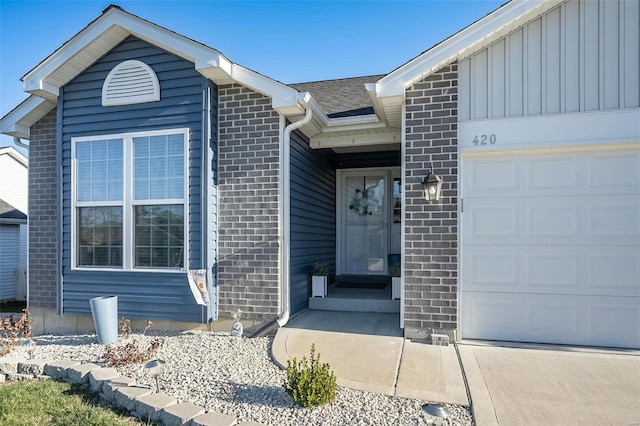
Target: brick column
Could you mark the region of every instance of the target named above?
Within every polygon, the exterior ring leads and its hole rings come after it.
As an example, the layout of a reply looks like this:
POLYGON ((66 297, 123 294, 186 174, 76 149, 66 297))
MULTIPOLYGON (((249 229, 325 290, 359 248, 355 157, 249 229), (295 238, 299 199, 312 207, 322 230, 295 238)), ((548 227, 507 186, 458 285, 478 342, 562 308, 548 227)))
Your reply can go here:
POLYGON ((238 84, 219 87, 219 203, 219 261, 218 268, 220 317, 230 317, 230 311, 239 307, 243 312, 242 318, 258 320, 274 319, 278 315, 279 261, 279 114, 272 108, 270 99, 238 84))
POLYGON ((56 278, 57 240, 56 177, 56 110, 54 109, 30 128, 29 172, 29 307, 44 308, 56 308, 57 293, 56 278))
POLYGON ((415 84, 406 90, 406 128, 405 133, 406 145, 404 187, 406 200, 405 207, 405 268, 404 272, 405 292, 405 336, 409 338, 428 338, 433 334, 445 334, 454 339, 458 322, 457 275, 458 262, 457 249, 458 222, 457 217, 457 64, 453 63, 441 69, 424 80, 415 84), (442 195, 439 203, 430 203, 425 200, 421 183, 431 168, 432 163, 435 172, 443 179, 442 195))

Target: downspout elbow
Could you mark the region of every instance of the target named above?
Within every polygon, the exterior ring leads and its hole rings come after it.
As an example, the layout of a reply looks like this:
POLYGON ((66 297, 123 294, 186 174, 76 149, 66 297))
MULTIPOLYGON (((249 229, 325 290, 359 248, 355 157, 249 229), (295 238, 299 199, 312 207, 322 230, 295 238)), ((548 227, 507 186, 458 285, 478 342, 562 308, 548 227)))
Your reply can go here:
POLYGON ((18 146, 27 150, 29 150, 29 145, 22 142, 20 137, 18 137, 14 136, 13 139, 14 144, 18 146))
MULTIPOLYGON (((290 229, 289 218, 289 205, 288 200, 290 196, 290 148, 291 132, 310 122, 312 118, 312 110, 310 106, 305 104, 304 106, 306 110, 305 115, 303 118, 286 126, 283 133, 283 153, 284 163, 282 166, 284 171, 283 176, 283 195, 282 199, 283 229, 283 236, 282 240, 283 250, 283 278, 281 283, 282 287, 282 312, 276 321, 280 327, 285 326, 290 318, 290 287, 289 258, 290 254, 289 241, 289 233, 290 229)), ((308 93, 303 96, 307 97, 308 93)))

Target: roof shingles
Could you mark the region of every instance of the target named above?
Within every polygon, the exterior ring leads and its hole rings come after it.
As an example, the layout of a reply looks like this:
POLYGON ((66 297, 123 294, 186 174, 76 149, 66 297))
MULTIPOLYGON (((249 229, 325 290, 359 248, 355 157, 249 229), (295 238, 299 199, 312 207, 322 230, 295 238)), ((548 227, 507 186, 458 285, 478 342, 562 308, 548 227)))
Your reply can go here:
POLYGON ((374 114, 373 105, 364 85, 367 83, 374 83, 385 75, 373 75, 371 76, 348 78, 291 84, 289 86, 301 92, 309 92, 330 118, 346 117, 371 114, 374 114))

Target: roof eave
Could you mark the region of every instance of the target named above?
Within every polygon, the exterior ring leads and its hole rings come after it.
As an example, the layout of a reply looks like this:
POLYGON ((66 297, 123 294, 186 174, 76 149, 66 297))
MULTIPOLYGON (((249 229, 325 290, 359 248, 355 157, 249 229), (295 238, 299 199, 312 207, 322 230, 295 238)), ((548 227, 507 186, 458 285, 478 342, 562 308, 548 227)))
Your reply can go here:
POLYGON ((379 98, 387 97, 404 96, 405 89, 415 82, 425 78, 443 66, 454 61, 467 56, 505 34, 505 30, 514 29, 514 23, 521 24, 522 18, 540 14, 565 0, 512 0, 459 32, 408 62, 381 79, 376 84, 376 93, 379 98))
POLYGON ((117 8, 109 8, 100 16, 22 78, 24 91, 51 100, 57 99, 60 88, 105 54, 128 36, 132 35, 161 48, 193 63, 197 71, 217 84, 228 84, 236 82, 272 98, 275 108, 281 113, 288 115, 299 113, 302 109, 297 103, 298 91, 272 79, 233 63, 215 49, 206 46, 117 8))
POLYGON ((6 115, 0 119, 0 133, 23 139, 30 139, 30 127, 55 108, 56 102, 32 95, 21 103, 6 115))

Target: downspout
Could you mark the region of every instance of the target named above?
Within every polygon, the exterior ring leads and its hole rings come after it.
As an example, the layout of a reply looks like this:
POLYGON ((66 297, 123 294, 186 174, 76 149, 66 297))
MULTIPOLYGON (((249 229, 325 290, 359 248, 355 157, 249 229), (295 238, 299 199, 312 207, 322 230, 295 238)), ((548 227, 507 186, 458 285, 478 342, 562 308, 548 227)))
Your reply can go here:
MULTIPOLYGON (((25 295, 27 307, 28 309, 30 306, 29 300, 30 300, 29 272, 28 262, 29 250, 29 238, 27 234, 27 256, 26 281, 26 293, 25 295)), ((14 144, 18 146, 27 150, 28 153, 30 146, 22 142, 20 137, 14 136, 13 139, 14 144)), ((27 228, 29 225, 29 216, 27 216, 27 228)), ((28 187, 28 182, 27 185, 28 187)))
MULTIPOLYGON (((306 102, 311 95, 307 93, 302 93, 298 95, 302 106, 306 109, 305 116, 300 120, 290 124, 285 127, 282 135, 280 150, 281 165, 280 180, 282 184, 281 188, 280 209, 281 213, 280 218, 280 251, 281 265, 280 284, 281 310, 278 318, 263 325, 250 335, 251 338, 256 337, 262 337, 268 334, 275 328, 285 326, 290 318, 290 271, 289 267, 290 257, 290 151, 291 132, 310 122, 312 115, 312 109, 306 102)), ((281 127, 285 121, 285 117, 281 115, 281 127)))
MULTIPOLYGON (((282 235, 281 246, 282 260, 281 265, 282 269, 281 282, 281 299, 282 312, 276 321, 280 327, 286 325, 290 316, 290 209, 290 150, 291 132, 310 122, 312 117, 312 109, 307 105, 302 105, 307 109, 304 118, 285 127, 283 137, 283 144, 282 149, 283 155, 282 170, 282 196, 280 202, 282 215, 281 219, 282 227, 282 235)), ((305 92, 303 99, 309 98, 309 94, 305 92)))

